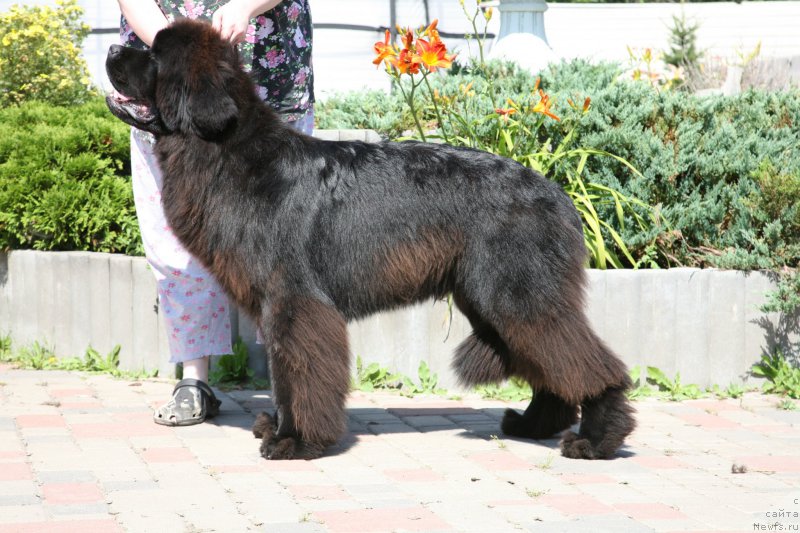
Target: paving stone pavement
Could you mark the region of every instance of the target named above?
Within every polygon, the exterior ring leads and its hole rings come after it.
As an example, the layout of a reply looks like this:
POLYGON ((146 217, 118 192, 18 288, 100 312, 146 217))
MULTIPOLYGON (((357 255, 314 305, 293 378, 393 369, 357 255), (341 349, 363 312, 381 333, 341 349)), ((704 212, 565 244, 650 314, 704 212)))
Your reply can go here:
POLYGON ((560 457, 556 440, 532 442, 506 438, 499 433, 499 421, 507 404, 467 396, 458 400, 429 397, 407 398, 387 393, 353 393, 349 402, 349 433, 322 458, 312 461, 265 461, 249 429, 257 412, 272 407, 268 391, 221 392, 222 412, 213 422, 185 428, 169 428, 153 424, 150 410, 170 396, 173 384, 165 380, 127 381, 100 375, 55 371, 23 371, 0 365, 0 532, 232 532, 259 531, 279 533, 420 531, 425 532, 497 532, 800 531, 800 411, 777 410, 778 398, 752 393, 739 400, 707 399, 677 403, 653 400, 636 401, 638 428, 617 458, 606 461, 576 461, 560 457), (732 465, 747 467, 744 473, 732 473, 732 465))

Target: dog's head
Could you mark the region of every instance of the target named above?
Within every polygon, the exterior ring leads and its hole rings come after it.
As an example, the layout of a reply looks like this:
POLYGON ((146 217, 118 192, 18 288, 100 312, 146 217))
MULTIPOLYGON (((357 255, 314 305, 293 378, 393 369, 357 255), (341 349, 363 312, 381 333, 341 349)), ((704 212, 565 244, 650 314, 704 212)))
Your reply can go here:
POLYGON ((238 55, 233 45, 223 39, 209 24, 182 18, 158 33, 150 50, 140 50, 114 45, 110 47, 106 62, 108 76, 115 91, 105 99, 112 113, 125 122, 137 128, 158 135, 173 133, 192 134, 205 139, 214 139, 235 124, 239 111, 231 91, 238 76, 242 74, 238 55))

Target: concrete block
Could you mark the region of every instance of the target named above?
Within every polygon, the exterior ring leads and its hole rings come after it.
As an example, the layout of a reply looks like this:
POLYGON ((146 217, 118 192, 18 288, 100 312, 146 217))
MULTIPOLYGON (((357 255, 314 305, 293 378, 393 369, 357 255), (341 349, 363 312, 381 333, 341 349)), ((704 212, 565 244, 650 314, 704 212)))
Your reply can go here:
MULTIPOLYGON (((641 366, 657 366, 669 374, 675 371, 668 366, 670 362, 661 357, 662 353, 656 340, 655 329, 661 327, 659 323, 660 318, 657 313, 659 306, 654 277, 650 271, 639 271, 637 276, 639 287, 639 302, 636 317, 631 317, 631 331, 635 330, 639 332, 638 347, 640 358, 641 366)), ((610 316, 610 320, 617 320, 616 312, 610 316)))
POLYGON ((606 341, 606 302, 607 298, 606 293, 606 289, 607 271, 596 269, 587 269, 586 304, 586 314, 595 333, 606 341))
POLYGON ((70 258, 68 253, 48 253, 53 274, 53 290, 52 305, 54 321, 53 325, 54 345, 57 357, 74 357, 78 355, 72 352, 72 317, 70 269, 70 258))
POLYGON ((158 323, 159 319, 156 280, 146 261, 141 258, 135 258, 131 262, 132 288, 132 304, 133 352, 129 360, 133 370, 154 369, 159 367, 160 361, 158 346, 158 323))
POLYGON ((340 140, 340 136, 339 131, 341 130, 329 130, 315 129, 313 133, 314 137, 322 140, 335 141, 340 140))
POLYGON ((406 322, 412 317, 400 318, 405 311, 390 311, 370 316, 352 323, 348 327, 351 352, 354 358, 361 357, 365 363, 375 362, 393 371, 397 371, 409 374, 408 354, 403 342, 398 342, 398 337, 404 338, 409 334, 406 322))
POLYGON ((677 372, 677 355, 675 349, 676 340, 675 319, 679 311, 677 307, 677 284, 681 273, 670 269, 663 272, 652 271, 653 294, 655 298, 652 309, 653 323, 653 328, 651 332, 653 344, 656 348, 653 353, 655 360, 660 362, 661 368, 670 369, 677 372))
POLYGON ((418 377, 420 362, 425 360, 429 367, 436 358, 431 350, 435 350, 441 355, 441 342, 445 337, 444 330, 437 336, 434 342, 429 330, 429 324, 433 321, 442 321, 445 317, 444 312, 436 313, 434 318, 432 301, 427 301, 407 308, 407 316, 404 320, 402 309, 392 317, 396 322, 396 332, 403 332, 402 335, 393 335, 393 342, 400 356, 400 363, 405 370, 406 374, 416 381, 418 377))
POLYGON ((134 370, 133 335, 133 291, 132 262, 130 257, 119 255, 111 255, 109 259, 110 338, 113 345, 119 344, 121 348, 120 355, 120 368, 127 370, 134 370))
POLYGON ((344 129, 339 131, 339 140, 344 141, 366 141, 366 135, 365 130, 357 129, 344 129))
POLYGON ((365 132, 365 141, 371 143, 377 143, 382 141, 381 137, 376 131, 372 130, 364 130, 365 132))
POLYGON ((764 313, 759 309, 767 300, 767 293, 776 290, 778 280, 776 274, 762 272, 745 273, 745 325, 744 364, 748 368, 759 361, 762 355, 772 354, 779 350, 785 350, 789 346, 800 346, 798 335, 797 317, 793 318, 781 317, 780 313, 764 313))
MULTIPOLYGON (((37 318, 35 340, 48 346, 55 346, 57 339, 55 335, 55 322, 61 318, 55 311, 54 301, 55 287, 55 281, 53 263, 54 254, 42 252, 30 252, 35 256, 35 260, 31 266, 34 271, 27 273, 37 279, 36 294, 31 297, 35 300, 35 305, 37 318)), ((62 350, 66 350, 67 346, 61 346, 62 350)))
POLYGON ((9 253, 0 251, 0 336, 10 335, 11 326, 10 321, 11 309, 11 281, 8 269, 9 253))
POLYGON ((14 276, 16 280, 12 285, 12 299, 17 310, 12 319, 12 334, 17 347, 27 345, 36 340, 37 330, 37 308, 35 270, 36 252, 30 251, 14 252, 9 265, 10 274, 14 276))
POLYGON ((69 279, 69 297, 71 310, 70 339, 69 352, 76 357, 83 357, 91 341, 91 325, 92 319, 90 309, 90 290, 92 282, 90 267, 90 258, 92 254, 85 252, 74 252, 68 254, 70 272, 69 279))
POLYGON ((760 307, 767 301, 767 293, 775 289, 777 277, 773 275, 775 282, 766 274, 759 272, 746 273, 745 282, 745 339, 746 351, 758 356, 770 353, 776 348, 777 341, 776 337, 780 336, 779 313, 771 313, 767 314, 760 311, 760 307))
POLYGON ((745 343, 744 329, 745 321, 745 297, 744 293, 745 279, 743 273, 736 271, 712 271, 714 276, 709 284, 707 326, 710 375, 717 384, 724 385, 740 381, 745 373, 743 351, 745 343))
POLYGON ((113 348, 111 340, 111 305, 109 287, 110 289, 110 269, 109 264, 110 254, 96 253, 90 255, 89 268, 88 301, 90 318, 89 333, 90 340, 89 344, 96 350, 102 354, 108 354, 113 348))
MULTIPOLYGON (((383 366, 387 366, 391 362, 385 346, 382 342, 380 336, 381 324, 388 319, 387 312, 378 316, 374 316, 351 322, 348 326, 349 347, 354 359, 359 357, 366 362, 377 362, 383 366)), ((390 367, 391 370, 397 370, 396 368, 390 367)))
POLYGON ((614 352, 630 367, 645 365, 645 357, 652 357, 652 354, 645 352, 642 347, 642 339, 646 333, 640 323, 642 306, 649 303, 640 299, 640 284, 642 279, 638 272, 623 270, 608 270, 606 271, 590 271, 590 305, 592 309, 589 315, 597 317, 591 322, 603 324, 596 331, 614 352))
MULTIPOLYGON (((767 274, 691 269, 674 269, 662 271, 589 271, 588 314, 597 332, 629 365, 656 366, 672 377, 680 371, 683 383, 726 385, 741 378, 762 355, 798 342, 796 325, 791 318, 762 314, 759 308, 774 283, 767 274)), ((168 362, 168 335, 160 318, 155 280, 144 259, 116 255, 19 251, 0 255, 0 334, 10 333, 16 347, 36 341, 51 343, 59 356, 80 356, 89 344, 105 354, 116 344, 121 344, 121 367, 128 370, 158 369, 162 376, 174 376, 175 366, 168 362)), ((351 352, 363 359, 416 378, 420 361, 424 360, 439 377, 440 386, 457 389, 457 380, 450 367, 453 350, 472 332, 468 320, 455 309, 449 325, 447 303, 429 300, 411 307, 378 314, 348 325, 351 352)), ((240 335, 249 348, 252 368, 262 377, 268 370, 262 346, 256 343, 255 327, 249 319, 232 315, 233 336, 240 335)))
MULTIPOLYGON (((664 322, 671 321, 674 340, 673 348, 675 365, 674 372, 680 372, 682 383, 708 384, 710 377, 708 342, 708 289, 710 278, 708 270, 675 268, 677 280, 675 285, 676 309, 673 317, 664 317, 664 322)), ((671 378, 676 377, 672 374, 667 375, 671 378)))
MULTIPOLYGON (((451 366, 454 352, 461 343, 471 334, 472 328, 465 316, 453 305, 452 314, 448 311, 447 301, 438 300, 420 304, 421 309, 426 310, 427 320, 427 358, 423 356, 432 372, 438 375, 438 386, 454 390, 459 388, 458 379, 451 366)), ((417 361, 415 370, 411 375, 417 378, 419 363, 417 361)))

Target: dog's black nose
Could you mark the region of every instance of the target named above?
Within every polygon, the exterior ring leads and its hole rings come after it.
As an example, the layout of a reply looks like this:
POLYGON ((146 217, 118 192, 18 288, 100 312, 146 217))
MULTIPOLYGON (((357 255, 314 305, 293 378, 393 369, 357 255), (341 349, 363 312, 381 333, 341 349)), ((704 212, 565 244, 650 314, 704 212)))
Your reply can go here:
POLYGON ((108 56, 109 59, 115 58, 117 56, 122 52, 123 48, 122 46, 117 44, 114 44, 109 47, 108 56))

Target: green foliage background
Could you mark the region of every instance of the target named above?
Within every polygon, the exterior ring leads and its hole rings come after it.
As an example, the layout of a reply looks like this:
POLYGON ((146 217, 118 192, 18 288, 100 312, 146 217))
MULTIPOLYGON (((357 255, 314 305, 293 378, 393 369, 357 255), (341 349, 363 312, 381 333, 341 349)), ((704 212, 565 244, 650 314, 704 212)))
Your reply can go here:
POLYGON ((0 109, 0 249, 81 250, 139 255, 143 254, 135 212, 129 173, 129 127, 111 115, 102 99, 96 98, 87 104, 71 107, 55 107, 45 102, 33 102, 0 109))
POLYGON ((72 105, 86 102, 93 94, 87 65, 81 54, 81 45, 89 31, 89 27, 81 22, 82 10, 75 0, 57 0, 55 8, 49 6, 14 4, 8 11, 0 13, 0 106, 15 104, 30 100, 47 101, 57 105, 72 105))

